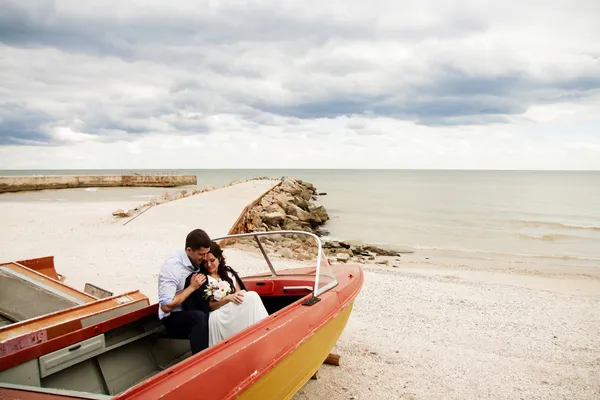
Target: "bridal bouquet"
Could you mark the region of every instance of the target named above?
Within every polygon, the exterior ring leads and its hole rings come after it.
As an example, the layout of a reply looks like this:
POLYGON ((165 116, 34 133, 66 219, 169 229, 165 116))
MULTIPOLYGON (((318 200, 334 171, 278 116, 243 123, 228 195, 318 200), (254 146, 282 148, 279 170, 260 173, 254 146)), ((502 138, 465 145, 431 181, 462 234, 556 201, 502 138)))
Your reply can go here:
POLYGON ((231 287, 227 281, 220 281, 214 282, 214 281, 207 284, 207 288, 205 290, 205 298, 214 301, 220 301, 226 296, 231 293, 231 287))

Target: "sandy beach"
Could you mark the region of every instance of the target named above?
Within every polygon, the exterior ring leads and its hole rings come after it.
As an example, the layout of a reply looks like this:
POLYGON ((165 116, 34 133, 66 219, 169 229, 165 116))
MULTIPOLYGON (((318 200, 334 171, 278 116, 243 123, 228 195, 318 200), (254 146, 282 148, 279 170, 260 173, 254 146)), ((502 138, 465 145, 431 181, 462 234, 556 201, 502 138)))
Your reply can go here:
POLYGON ((395 268, 365 265, 365 285, 356 303, 352 317, 337 345, 336 352, 342 355, 341 367, 324 365, 319 380, 310 382, 297 394, 296 399, 465 399, 599 399, 600 394, 600 281, 597 274, 551 277, 542 273, 494 272, 492 266, 455 269, 451 265, 441 266, 434 261, 420 262, 421 256, 410 255, 395 268))
MULTIPOLYGON (((437 253, 420 252, 390 259, 388 265, 365 264, 365 283, 350 320, 334 351, 341 355, 341 366, 322 366, 319 379, 309 381, 293 399, 299 400, 314 399, 596 399, 600 398, 600 269, 546 269, 543 264, 533 265, 463 259, 437 253)), ((162 262, 169 252, 181 246, 186 232, 197 227, 205 228, 212 237, 226 234, 244 206, 274 185, 274 181, 252 181, 164 204, 146 212, 128 224, 112 216, 112 211, 137 207, 141 202, 46 202, 24 201, 16 194, 11 201, 0 202, 0 216, 2 220, 0 262, 54 255, 57 271, 67 277, 66 283, 79 289, 88 281, 115 293, 139 289, 152 300, 156 301, 156 277, 162 262)), ((252 272, 242 266, 251 256, 230 248, 226 252, 231 264, 243 274, 252 272)))

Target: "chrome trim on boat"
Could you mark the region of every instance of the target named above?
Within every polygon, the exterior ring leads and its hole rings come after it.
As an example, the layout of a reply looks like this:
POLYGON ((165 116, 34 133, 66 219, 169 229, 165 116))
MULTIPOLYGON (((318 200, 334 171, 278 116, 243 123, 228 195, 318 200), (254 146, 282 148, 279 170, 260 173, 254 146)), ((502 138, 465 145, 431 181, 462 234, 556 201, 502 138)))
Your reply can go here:
POLYGON ((310 286, 284 286, 283 289, 284 291, 289 290, 300 290, 304 289, 310 291, 311 291, 314 289, 310 286))
POLYGON ((277 274, 265 251, 263 246, 262 243, 258 237, 259 236, 254 236, 256 242, 260 250, 268 265, 270 270, 271 270, 272 276, 277 276, 277 274))

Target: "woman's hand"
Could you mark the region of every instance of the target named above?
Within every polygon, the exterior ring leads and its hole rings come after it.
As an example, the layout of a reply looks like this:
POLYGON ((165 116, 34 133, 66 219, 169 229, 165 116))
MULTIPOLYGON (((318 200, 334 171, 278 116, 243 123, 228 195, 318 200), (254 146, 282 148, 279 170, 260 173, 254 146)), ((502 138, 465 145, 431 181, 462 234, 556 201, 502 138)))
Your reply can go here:
POLYGON ((227 297, 229 301, 234 303, 235 304, 242 304, 243 300, 244 293, 238 292, 237 292, 227 296, 227 297))

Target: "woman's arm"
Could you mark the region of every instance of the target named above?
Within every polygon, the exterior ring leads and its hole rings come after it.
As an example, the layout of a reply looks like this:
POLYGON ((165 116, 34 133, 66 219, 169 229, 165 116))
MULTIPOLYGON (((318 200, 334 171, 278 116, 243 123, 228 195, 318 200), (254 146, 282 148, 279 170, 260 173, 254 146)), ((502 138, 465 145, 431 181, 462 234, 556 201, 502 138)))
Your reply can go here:
POLYGON ((224 305, 230 302, 232 302, 235 304, 241 304, 243 301, 243 292, 236 292, 234 293, 226 296, 222 299, 219 301, 210 301, 209 303, 209 307, 211 311, 214 311, 218 309, 224 305))

